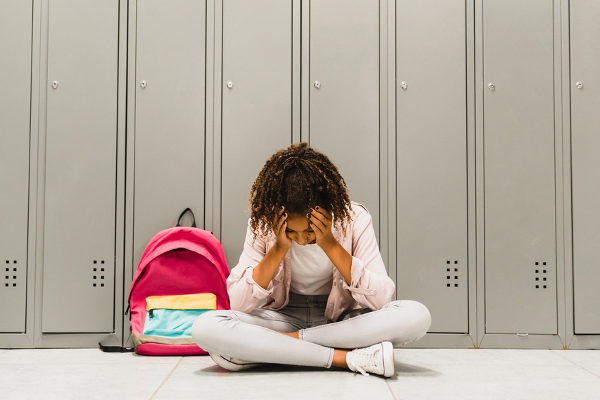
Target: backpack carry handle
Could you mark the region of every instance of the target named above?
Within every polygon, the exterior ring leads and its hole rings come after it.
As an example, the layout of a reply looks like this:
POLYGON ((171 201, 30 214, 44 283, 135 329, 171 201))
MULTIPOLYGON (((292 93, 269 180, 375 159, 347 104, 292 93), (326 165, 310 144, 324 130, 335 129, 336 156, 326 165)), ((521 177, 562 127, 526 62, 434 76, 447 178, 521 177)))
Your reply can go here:
POLYGON ((178 219, 178 221, 176 225, 177 227, 181 226, 181 220, 185 213, 189 211, 192 217, 192 224, 191 226, 195 228, 196 226, 196 224, 194 214, 192 210, 188 207, 181 213, 178 219))

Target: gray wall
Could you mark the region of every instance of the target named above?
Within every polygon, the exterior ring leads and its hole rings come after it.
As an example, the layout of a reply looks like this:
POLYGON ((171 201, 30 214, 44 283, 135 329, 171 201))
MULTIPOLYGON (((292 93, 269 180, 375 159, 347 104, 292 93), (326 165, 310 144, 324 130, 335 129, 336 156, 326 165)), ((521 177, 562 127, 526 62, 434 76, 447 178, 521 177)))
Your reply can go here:
POLYGON ((126 310, 130 282, 146 244, 156 232, 174 226, 181 210, 191 207, 199 227, 212 231, 222 242, 230 268, 240 256, 249 214, 247 207, 250 186, 269 154, 302 140, 331 157, 348 183, 352 200, 364 203, 371 212, 384 261, 397 286, 396 298, 421 300, 432 312, 431 332, 414 347, 600 348, 599 296, 594 284, 600 277, 596 252, 600 238, 599 134, 600 60, 597 43, 600 7, 595 0, 420 0, 223 0, 162 2, 155 0, 0 0, 0 52, 0 70, 4 88, 0 103, 0 237, 0 347, 96 347, 97 343, 131 345, 126 310))

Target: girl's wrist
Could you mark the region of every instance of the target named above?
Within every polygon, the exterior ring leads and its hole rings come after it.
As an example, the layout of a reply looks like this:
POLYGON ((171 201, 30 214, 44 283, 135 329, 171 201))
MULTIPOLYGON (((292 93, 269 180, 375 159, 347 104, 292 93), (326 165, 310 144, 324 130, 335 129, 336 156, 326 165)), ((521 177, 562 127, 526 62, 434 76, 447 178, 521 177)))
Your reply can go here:
POLYGON ((275 243, 274 247, 273 245, 273 250, 279 255, 283 258, 291 246, 287 246, 280 243, 275 243))
POLYGON ((325 237, 321 240, 319 244, 325 253, 327 253, 333 249, 337 244, 339 244, 335 238, 331 235, 327 235, 327 237, 325 237))

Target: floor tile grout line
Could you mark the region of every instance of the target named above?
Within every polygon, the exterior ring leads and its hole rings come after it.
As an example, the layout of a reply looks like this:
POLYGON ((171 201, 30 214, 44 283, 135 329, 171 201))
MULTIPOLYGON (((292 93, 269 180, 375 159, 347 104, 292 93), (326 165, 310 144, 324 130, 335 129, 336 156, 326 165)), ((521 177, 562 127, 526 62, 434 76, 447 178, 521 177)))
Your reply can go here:
POLYGON ((172 369, 167 376, 156 389, 153 393, 149 399, 150 400, 152 400, 156 394, 157 394, 160 389, 173 373, 176 369, 183 359, 185 357, 180 357, 180 358, 177 363, 172 369))
POLYGON ((392 396, 392 398, 393 400, 397 400, 397 399, 392 389, 388 379, 385 379, 386 385, 388 388, 392 396))
POLYGON ((554 354, 572 363, 573 365, 578 366, 578 367, 583 369, 594 376, 598 378, 600 378, 600 375, 592 371, 570 359, 566 357, 559 353, 557 352, 559 351, 549 350, 554 354))

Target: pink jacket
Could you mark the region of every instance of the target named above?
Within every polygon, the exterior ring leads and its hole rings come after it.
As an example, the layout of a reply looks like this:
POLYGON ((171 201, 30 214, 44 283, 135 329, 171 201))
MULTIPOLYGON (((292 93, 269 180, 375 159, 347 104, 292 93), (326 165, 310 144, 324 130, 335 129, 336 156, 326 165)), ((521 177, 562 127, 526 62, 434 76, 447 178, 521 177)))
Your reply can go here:
MULTIPOLYGON (((335 321, 346 310, 360 307, 358 303, 363 304, 376 311, 390 301, 395 291, 395 284, 388 275, 379 250, 372 222, 372 218, 366 207, 359 203, 351 201, 351 221, 344 238, 341 229, 333 228, 332 233, 345 250, 352 256, 351 273, 351 286, 347 285, 337 268, 333 268, 333 285, 326 304, 325 316, 331 321, 335 321)), ((291 257, 288 251, 273 278, 266 289, 257 284, 252 277, 254 268, 274 245, 276 240, 275 234, 271 232, 265 236, 258 237, 252 246, 252 233, 248 225, 243 251, 238 263, 232 270, 227 280, 227 286, 231 309, 246 312, 252 311, 260 300, 267 298, 262 308, 277 310, 288 305, 291 279, 291 257)))

